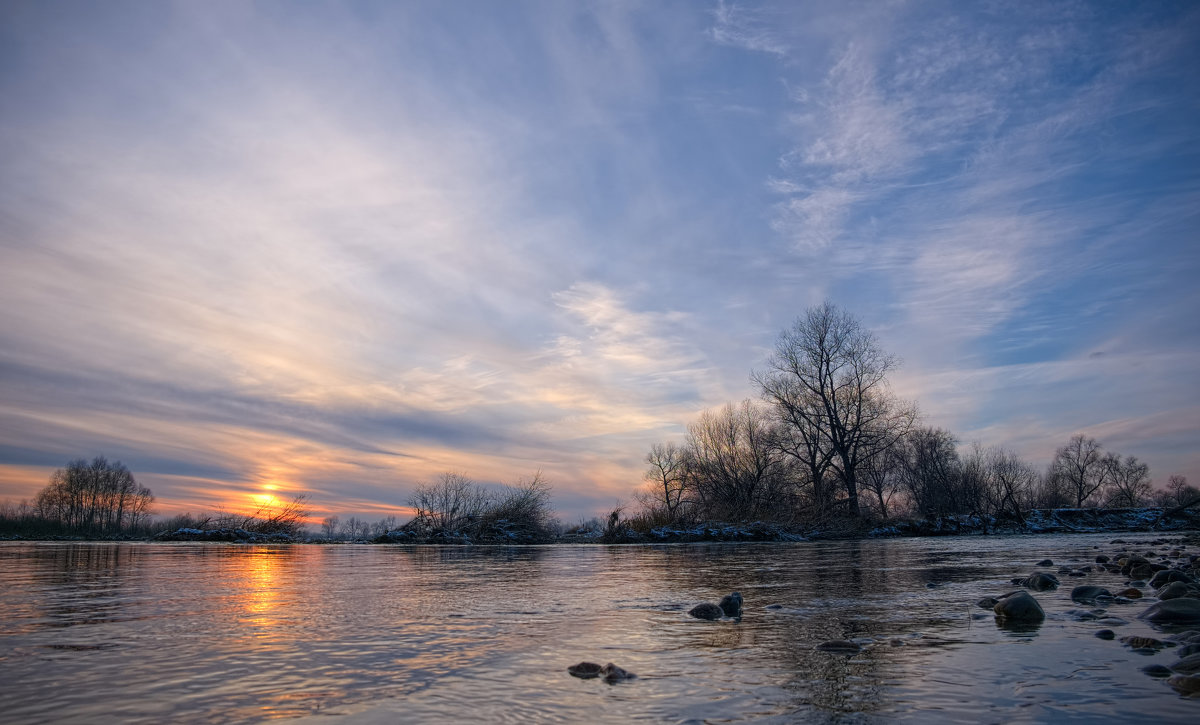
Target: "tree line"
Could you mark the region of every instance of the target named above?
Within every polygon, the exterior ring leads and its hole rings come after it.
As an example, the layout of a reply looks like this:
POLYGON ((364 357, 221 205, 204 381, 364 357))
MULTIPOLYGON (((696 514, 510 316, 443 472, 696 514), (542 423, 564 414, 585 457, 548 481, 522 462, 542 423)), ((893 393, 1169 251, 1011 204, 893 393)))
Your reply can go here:
MULTIPOLYGON (((760 396, 701 413, 688 427, 683 443, 655 443, 646 456, 645 486, 637 492, 643 518, 662 523, 700 520, 812 522, 832 517, 888 519, 899 514, 932 517, 951 514, 986 514, 1021 519, 1029 509, 1096 506, 1134 507, 1151 501, 1153 492, 1148 466, 1136 458, 1107 451, 1093 438, 1077 434, 1058 450, 1044 473, 1006 448, 973 444, 965 448, 951 431, 922 425, 915 403, 897 398, 887 380, 899 363, 855 317, 828 302, 810 309, 780 335, 764 366, 750 374, 760 396)), ((1179 506, 1200 495, 1182 476, 1173 476, 1155 503, 1179 506)))
POLYGON ((77 459, 53 473, 47 486, 40 491, 31 503, 27 501, 17 505, 5 504, 0 511, 0 520, 6 528, 41 533, 71 533, 93 535, 111 535, 139 531, 149 523, 155 498, 150 489, 137 483, 129 469, 119 462, 110 462, 103 456, 91 460, 77 459))

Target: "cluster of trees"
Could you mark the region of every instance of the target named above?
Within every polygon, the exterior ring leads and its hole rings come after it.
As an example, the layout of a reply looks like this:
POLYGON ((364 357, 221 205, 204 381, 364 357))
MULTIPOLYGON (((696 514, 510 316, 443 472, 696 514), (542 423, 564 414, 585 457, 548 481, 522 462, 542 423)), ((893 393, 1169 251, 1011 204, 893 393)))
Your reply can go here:
MULTIPOLYGON (((655 444, 646 456, 646 485, 638 493, 643 515, 654 521, 719 520, 821 520, 830 515, 892 517, 899 513, 932 516, 961 513, 995 514, 1020 519, 1029 509, 1100 505, 1131 507, 1150 502, 1152 492, 1148 466, 1135 458, 1105 451, 1095 439, 1079 435, 1058 450, 1048 471, 1042 472, 1008 449, 974 444, 964 450, 952 432, 921 425, 915 404, 895 397, 887 381, 898 360, 880 349, 874 336, 852 316, 828 302, 810 309, 780 336, 764 367, 751 373, 761 397, 703 413, 689 426, 684 442, 655 444)), ((1167 489, 1179 506, 1196 490, 1174 476, 1167 489)))
POLYGON ((530 478, 496 488, 486 487, 459 473, 445 473, 433 482, 418 486, 407 502, 414 509, 415 517, 402 528, 425 537, 466 536, 473 538, 505 537, 526 540, 539 540, 551 538, 556 528, 550 501, 551 488, 539 470, 530 478))
POLYGON ((91 460, 77 459, 53 473, 47 486, 39 492, 33 502, 5 507, 4 517, 10 524, 21 523, 23 528, 57 532, 97 535, 111 535, 141 530, 148 522, 155 497, 149 489, 137 483, 129 469, 119 462, 110 462, 103 456, 91 460))

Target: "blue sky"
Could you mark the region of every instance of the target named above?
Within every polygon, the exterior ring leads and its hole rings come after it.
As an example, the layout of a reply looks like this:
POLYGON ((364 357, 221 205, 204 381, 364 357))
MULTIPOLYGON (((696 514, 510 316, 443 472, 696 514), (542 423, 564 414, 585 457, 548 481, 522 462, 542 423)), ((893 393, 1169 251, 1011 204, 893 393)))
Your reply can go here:
POLYGON ((754 395, 748 376, 792 318, 826 297, 858 315, 905 364, 892 381, 899 394, 917 400, 927 424, 953 429, 963 440, 1010 446, 1041 466, 1077 431, 1148 462, 1157 483, 1176 472, 1200 481, 1200 244, 1200 9, 1192 3, 717 2, 583 3, 4 2, 0 15, 0 499, 30 496, 67 459, 102 454, 125 461, 170 511, 235 505, 264 490, 309 493, 319 511, 380 515, 398 511, 413 485, 450 469, 493 483, 544 471, 568 520, 630 498, 650 443, 678 438, 701 409, 754 395))

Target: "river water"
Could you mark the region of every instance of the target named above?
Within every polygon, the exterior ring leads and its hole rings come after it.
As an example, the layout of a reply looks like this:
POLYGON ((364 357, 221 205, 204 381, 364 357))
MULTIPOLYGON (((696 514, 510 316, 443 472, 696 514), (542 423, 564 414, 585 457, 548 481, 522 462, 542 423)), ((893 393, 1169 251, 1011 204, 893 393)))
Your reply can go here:
MULTIPOLYGON (((1040 558, 1079 566, 1121 548, 1107 535, 916 539, 796 543, 642 546, 450 547, 0 543, 0 722, 255 722, 282 718, 304 723, 485 722, 995 722, 1200 721, 1200 705, 1140 671, 1143 666, 1177 660, 1170 650, 1147 656, 1093 635, 1103 625, 1124 634, 1156 634, 1136 617, 1147 604, 1111 605, 1108 613, 1129 621, 1121 626, 1076 620, 1068 591, 1080 581, 1122 588, 1123 576, 1103 572, 1068 580, 1058 592, 1035 593, 1048 614, 1045 623, 1029 631, 1009 631, 973 602, 1012 590, 1010 578, 1032 572, 1040 558), (735 590, 746 598, 742 620, 702 621, 686 616, 688 608, 735 590), (565 668, 580 661, 612 662, 640 676, 617 684, 571 678, 565 668), (822 641, 851 638, 865 645, 855 656, 813 650, 822 641)), ((1161 550, 1149 535, 1122 535, 1135 551, 1161 550)))

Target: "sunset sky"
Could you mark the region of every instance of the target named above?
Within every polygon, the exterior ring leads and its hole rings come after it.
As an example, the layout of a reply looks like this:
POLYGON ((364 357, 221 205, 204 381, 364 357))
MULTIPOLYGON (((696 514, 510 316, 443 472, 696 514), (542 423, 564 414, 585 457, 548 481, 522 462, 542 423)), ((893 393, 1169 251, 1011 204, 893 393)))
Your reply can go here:
POLYGON ((240 505, 266 490, 310 494, 317 514, 398 515, 412 487, 446 470, 497 483, 543 471, 568 523, 630 498, 651 443, 679 439, 700 410, 755 395, 749 379, 785 325, 826 297, 860 317, 903 362, 894 389, 918 402, 926 424, 952 429, 963 440, 1010 446, 1040 467, 1077 431, 1146 461, 1158 486, 1175 472, 1200 482, 1200 5, 1193 2, 776 2, 79 2, 7 0, 0 5, 0 500, 29 497, 72 457, 119 458, 158 496, 160 513, 240 505))

